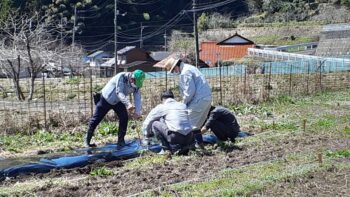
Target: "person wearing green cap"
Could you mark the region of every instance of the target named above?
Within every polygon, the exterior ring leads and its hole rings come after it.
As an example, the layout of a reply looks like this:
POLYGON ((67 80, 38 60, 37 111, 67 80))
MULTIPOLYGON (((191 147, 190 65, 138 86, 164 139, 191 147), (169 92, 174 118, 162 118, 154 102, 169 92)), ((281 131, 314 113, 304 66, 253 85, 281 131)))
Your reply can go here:
POLYGON ((95 129, 109 111, 113 109, 117 115, 119 119, 118 140, 118 146, 124 146, 125 144, 124 138, 126 134, 127 127, 128 121, 128 112, 131 113, 135 110, 134 117, 139 119, 141 116, 141 95, 140 88, 142 88, 143 82, 145 78, 145 73, 141 70, 136 70, 133 72, 120 72, 109 81, 104 87, 101 92, 100 100, 97 102, 95 111, 92 117, 89 122, 89 126, 85 138, 85 143, 84 141, 86 147, 95 147, 95 144, 91 144, 91 140, 95 129), (128 95, 130 95, 133 94, 134 98, 134 105, 129 102, 128 95))

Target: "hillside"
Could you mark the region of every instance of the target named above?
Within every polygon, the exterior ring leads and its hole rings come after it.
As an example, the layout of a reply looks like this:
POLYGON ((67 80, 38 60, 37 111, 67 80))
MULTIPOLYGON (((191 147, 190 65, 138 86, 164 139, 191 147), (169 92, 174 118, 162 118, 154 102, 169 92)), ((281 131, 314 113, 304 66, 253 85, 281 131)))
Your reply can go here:
MULTIPOLYGON (((284 23, 294 21, 299 22, 312 21, 319 24, 350 22, 350 0, 228 0, 224 1, 212 0, 197 0, 198 16, 206 15, 211 16, 211 21, 199 21, 198 25, 204 30, 216 28, 251 27, 259 27, 266 23, 284 23)), ((100 47, 103 45, 113 47, 112 43, 114 36, 114 1, 110 0, 105 1, 95 0, 34 0, 30 1, 20 0, 13 1, 9 0, 4 0, 0 2, 0 21, 10 14, 10 10, 17 10, 21 13, 41 12, 47 22, 54 26, 61 26, 60 30, 67 36, 65 40, 68 45, 71 42, 74 19, 76 19, 76 40, 87 49, 92 49, 100 47)), ((143 34, 144 45, 150 45, 154 46, 163 45, 164 41, 163 34, 170 35, 171 31, 175 29, 187 32, 192 32, 193 27, 192 16, 192 0, 154 0, 150 1, 140 0, 118 0, 117 8, 119 12, 117 24, 118 24, 118 39, 121 47, 128 44, 137 45, 140 41, 141 30, 143 34)), ((262 38, 262 42, 268 43, 270 38, 262 38)), ((313 40, 311 35, 306 35, 307 40, 313 40)), ((248 37, 256 38, 256 36, 247 34, 248 37)), ((314 34, 313 30, 308 32, 314 34)))

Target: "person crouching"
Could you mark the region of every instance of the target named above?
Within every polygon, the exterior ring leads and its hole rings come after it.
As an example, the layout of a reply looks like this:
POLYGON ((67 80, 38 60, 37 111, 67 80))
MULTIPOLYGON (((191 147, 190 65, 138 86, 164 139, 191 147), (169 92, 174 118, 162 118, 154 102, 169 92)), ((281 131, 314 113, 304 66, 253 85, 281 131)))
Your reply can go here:
POLYGON ((173 153, 178 150, 178 154, 187 154, 190 146, 194 141, 193 137, 192 128, 190 121, 186 104, 179 102, 174 99, 174 94, 170 91, 166 91, 161 94, 162 103, 156 106, 147 116, 143 124, 142 128, 143 134, 146 139, 154 136, 161 142, 163 151, 167 150, 173 153), (172 148, 176 146, 176 149, 172 148))
POLYGON ((217 107, 212 106, 208 115, 208 117, 204 125, 201 129, 201 133, 203 134, 209 130, 210 129, 215 135, 219 140, 224 141, 230 139, 230 141, 235 142, 235 139, 240 131, 240 127, 233 113, 229 110, 221 106, 215 106, 217 107))

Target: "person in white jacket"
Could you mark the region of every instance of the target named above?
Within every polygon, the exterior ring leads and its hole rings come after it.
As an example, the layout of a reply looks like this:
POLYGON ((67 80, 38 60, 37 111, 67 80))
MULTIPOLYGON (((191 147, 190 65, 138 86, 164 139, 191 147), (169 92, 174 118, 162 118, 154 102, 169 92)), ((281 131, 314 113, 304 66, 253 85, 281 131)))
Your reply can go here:
POLYGON ((203 141, 202 136, 200 130, 204 123, 209 112, 211 106, 212 98, 211 89, 203 74, 195 67, 189 64, 184 63, 181 59, 170 57, 165 64, 165 68, 171 73, 179 74, 179 83, 180 91, 182 98, 182 102, 186 105, 189 110, 189 115, 195 136, 197 144, 202 148, 203 141))
POLYGON ((147 116, 142 125, 142 130, 143 134, 146 139, 155 136, 162 144, 163 150, 168 150, 172 153, 179 149, 179 154, 185 154, 189 151, 190 146, 193 142, 192 126, 189 119, 187 107, 184 103, 178 102, 174 99, 174 94, 170 91, 166 91, 161 94, 162 103, 153 108, 147 116))

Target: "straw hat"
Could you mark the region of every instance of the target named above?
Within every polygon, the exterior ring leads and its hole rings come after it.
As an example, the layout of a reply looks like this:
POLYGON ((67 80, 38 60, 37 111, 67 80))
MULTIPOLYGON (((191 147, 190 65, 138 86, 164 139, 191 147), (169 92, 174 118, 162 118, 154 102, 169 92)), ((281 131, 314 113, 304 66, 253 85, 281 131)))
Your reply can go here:
POLYGON ((165 66, 163 67, 169 71, 169 73, 171 73, 177 64, 180 60, 180 59, 172 57, 170 57, 166 62, 164 65, 165 66))

